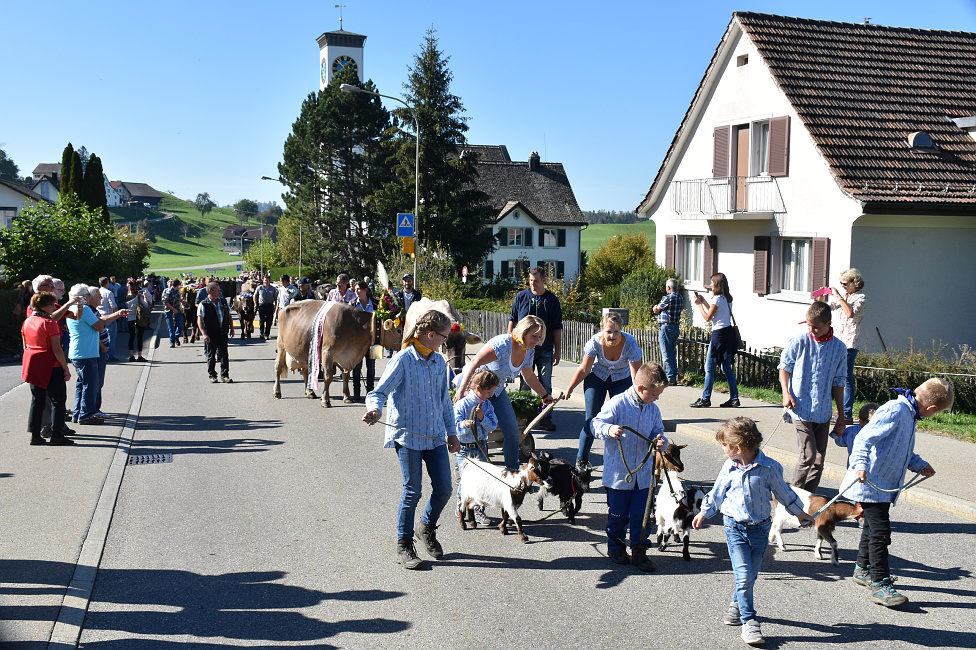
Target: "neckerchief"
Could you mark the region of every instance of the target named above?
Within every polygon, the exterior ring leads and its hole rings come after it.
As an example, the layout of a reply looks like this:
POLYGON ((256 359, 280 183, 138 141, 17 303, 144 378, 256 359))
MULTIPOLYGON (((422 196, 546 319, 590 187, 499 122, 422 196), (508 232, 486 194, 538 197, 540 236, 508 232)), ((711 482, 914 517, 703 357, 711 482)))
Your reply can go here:
POLYGON ((821 343, 825 343, 829 341, 833 338, 833 328, 831 327, 828 332, 823 337, 817 338, 811 331, 810 335, 814 338, 816 342, 821 343))
POLYGON ((402 345, 403 349, 405 349, 409 346, 413 346, 421 356, 425 360, 429 359, 434 350, 425 346, 420 343, 419 339, 416 336, 411 338, 402 345))
POLYGON ((920 414, 920 410, 912 389, 890 388, 890 390, 905 397, 909 403, 913 411, 913 416, 916 421, 920 421, 922 418, 920 414))
POLYGON ((521 350, 527 350, 531 348, 525 346, 523 341, 519 338, 515 336, 517 335, 511 334, 513 342, 517 344, 521 350))
POLYGON ((622 344, 623 340, 624 340, 622 334, 621 335, 617 343, 612 344, 607 342, 605 336, 602 336, 603 341, 603 345, 607 347, 616 347, 622 344))

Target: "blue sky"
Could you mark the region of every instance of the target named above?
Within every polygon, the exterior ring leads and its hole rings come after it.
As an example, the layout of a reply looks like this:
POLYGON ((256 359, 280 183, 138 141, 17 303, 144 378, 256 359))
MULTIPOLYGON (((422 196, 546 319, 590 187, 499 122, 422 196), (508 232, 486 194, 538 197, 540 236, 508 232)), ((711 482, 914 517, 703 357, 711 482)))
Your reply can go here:
MULTIPOLYGON (((6 95, 0 103, 0 145, 26 175, 40 162, 59 162, 64 144, 83 145, 101 157, 108 178, 147 183, 186 199, 207 191, 221 206, 244 198, 280 201, 280 185, 259 179, 263 175, 276 176, 283 145, 305 97, 318 89, 318 35, 340 28, 336 2, 268 1, 68 2, 57 0, 40 9, 28 2, 8 3, 3 12, 5 65, 0 77, 6 95)), ((533 0, 491 2, 344 0, 344 29, 366 35, 364 71, 384 94, 398 95, 428 27, 434 27, 455 78, 452 90, 460 96, 470 119, 469 141, 476 144, 506 144, 513 159, 526 159, 531 151, 539 151, 544 160, 564 163, 582 210, 632 210, 646 193, 734 9, 846 22, 871 17, 875 24, 976 32, 976 0, 796 1, 600 2, 533 0)))

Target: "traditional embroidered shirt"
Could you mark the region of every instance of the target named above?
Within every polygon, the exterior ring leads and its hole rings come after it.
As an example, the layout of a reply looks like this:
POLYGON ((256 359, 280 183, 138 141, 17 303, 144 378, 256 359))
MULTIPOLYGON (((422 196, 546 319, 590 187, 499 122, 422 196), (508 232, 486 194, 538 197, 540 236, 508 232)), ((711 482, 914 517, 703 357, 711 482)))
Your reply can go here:
POLYGON ((634 337, 627 333, 621 332, 622 339, 620 343, 623 347, 619 358, 615 361, 608 361, 604 355, 605 348, 603 344, 602 334, 596 334, 584 345, 583 354, 595 359, 591 372, 605 382, 609 378, 613 381, 618 381, 630 376, 629 363, 638 362, 642 359, 642 352, 639 345, 634 337))
POLYGON ((778 369, 784 369, 791 374, 789 385, 790 392, 796 402, 795 413, 804 422, 820 423, 829 422, 833 413, 831 401, 833 387, 842 387, 846 384, 847 368, 847 348, 841 340, 835 337, 824 343, 818 343, 808 332, 792 337, 782 355, 778 369))
POLYGON ((653 456, 648 457, 647 461, 628 483, 625 479, 629 467, 632 472, 648 454, 650 443, 625 429, 619 439, 620 445, 613 439, 608 437, 609 428, 615 425, 629 426, 651 440, 665 432, 660 411, 655 403, 645 404, 638 395, 635 388, 631 387, 607 401, 600 413, 593 419, 591 426, 594 437, 605 439, 603 481, 604 487, 622 490, 644 489, 651 486, 654 461, 653 456))
POLYGON ((782 466, 759 450, 752 463, 745 465, 731 459, 726 460, 711 490, 707 495, 702 505, 702 514, 707 520, 719 511, 743 524, 755 524, 770 518, 772 511, 771 499, 774 494, 776 498, 793 516, 803 512, 803 505, 796 493, 791 489, 784 479, 782 466))
POLYGON ((487 438, 489 433, 498 427, 498 420, 491 402, 487 400, 481 403, 484 418, 480 421, 475 417, 478 440, 474 439, 471 428, 464 425, 463 422, 469 419, 474 408, 480 402, 474 391, 469 391, 461 400, 454 405, 455 431, 461 443, 484 442, 487 438))

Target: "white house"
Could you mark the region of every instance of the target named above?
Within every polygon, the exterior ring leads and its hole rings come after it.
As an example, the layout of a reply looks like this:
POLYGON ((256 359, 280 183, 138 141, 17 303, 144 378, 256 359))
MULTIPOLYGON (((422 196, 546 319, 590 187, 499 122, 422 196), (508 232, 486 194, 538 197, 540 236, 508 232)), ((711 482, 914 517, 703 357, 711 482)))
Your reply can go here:
POLYGON ((703 281, 719 270, 729 278, 736 320, 750 346, 781 346, 799 330, 813 291, 825 285, 837 287, 840 271, 856 266, 864 278, 867 307, 862 325, 864 351, 931 345, 931 341, 976 346, 976 289, 970 280, 976 270, 976 83, 976 34, 818 21, 736 11, 719 44, 646 197, 638 207, 639 216, 655 220, 657 258, 680 271, 686 290, 704 291, 703 281))
POLYGON ((477 188, 489 196, 488 202, 497 212, 490 223, 499 245, 482 264, 481 277, 492 278, 497 274, 504 278, 520 277, 536 265, 552 267, 557 277, 572 278, 580 272, 580 232, 587 223, 579 207, 562 164, 541 162, 538 153, 533 151, 526 162, 512 162, 505 146, 464 145, 461 156, 477 154, 477 188))
POLYGON ((49 201, 39 194, 17 183, 0 179, 0 228, 5 228, 10 226, 13 219, 26 207, 32 204, 49 201))
POLYGON ((107 202, 107 207, 117 207, 121 205, 121 199, 120 194, 108 179, 107 175, 103 174, 103 178, 107 202))

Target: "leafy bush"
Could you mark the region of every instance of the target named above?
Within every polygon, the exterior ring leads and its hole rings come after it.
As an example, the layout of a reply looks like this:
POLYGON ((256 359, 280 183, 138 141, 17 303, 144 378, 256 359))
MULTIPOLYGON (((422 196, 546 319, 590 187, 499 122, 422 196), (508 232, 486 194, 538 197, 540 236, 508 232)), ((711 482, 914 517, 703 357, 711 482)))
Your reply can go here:
POLYGON ((656 318, 652 310, 666 292, 666 283, 669 278, 676 278, 680 284, 681 280, 674 268, 664 268, 650 261, 624 277, 620 284, 620 306, 630 310, 630 327, 645 327, 655 322, 656 318))
POLYGON ((452 304, 461 313, 472 310, 484 311, 500 313, 509 313, 511 309, 511 301, 499 301, 486 298, 462 298, 452 304))
POLYGON ((599 248, 588 260, 585 278, 587 287, 592 291, 602 292, 620 283, 621 278, 648 262, 653 262, 654 256, 645 233, 639 232, 634 234, 616 235, 599 248))
POLYGON ((522 391, 513 391, 509 390, 508 395, 513 407, 513 411, 518 419, 531 420, 541 412, 542 408, 542 399, 533 392, 528 390, 522 391))
POLYGON ((858 397, 881 404, 891 399, 889 388, 898 387, 914 389, 931 376, 944 376, 953 385, 955 393, 953 412, 976 414, 976 384, 972 375, 976 375, 976 351, 964 344, 956 350, 933 343, 930 350, 915 350, 914 342, 910 340, 908 350, 890 350, 884 353, 863 353, 858 355, 856 365, 893 370, 855 370, 855 379, 858 397), (971 375, 966 377, 952 375, 971 375))

